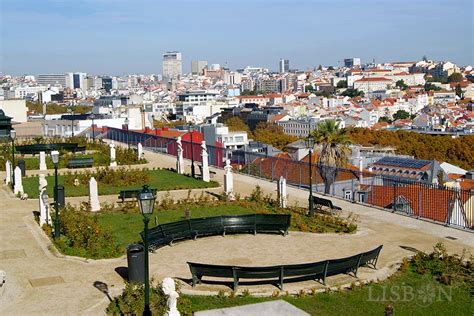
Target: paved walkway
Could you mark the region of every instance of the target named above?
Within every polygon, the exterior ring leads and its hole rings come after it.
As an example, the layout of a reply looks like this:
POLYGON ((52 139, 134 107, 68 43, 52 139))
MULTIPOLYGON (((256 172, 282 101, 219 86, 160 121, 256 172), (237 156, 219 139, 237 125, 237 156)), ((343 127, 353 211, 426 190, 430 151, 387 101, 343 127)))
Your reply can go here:
MULTIPOLYGON (((324 234, 309 234, 292 232, 286 237, 261 234, 257 235, 217 236, 178 243, 172 247, 165 247, 150 255, 150 271, 156 279, 171 276, 187 279, 191 276, 185 261, 229 264, 258 265, 305 262, 345 256, 370 249, 380 244, 384 245, 379 262, 379 270, 361 269, 360 278, 382 278, 396 267, 396 262, 413 253, 402 246, 428 251, 439 241, 445 243, 449 251, 460 253, 464 247, 473 252, 474 234, 343 201, 337 200, 337 204, 341 206, 346 214, 350 211, 359 216, 359 231, 352 235, 324 234)), ((0 270, 7 271, 7 283, 0 291, 0 315, 53 315, 76 314, 93 315, 102 314, 108 303, 107 297, 93 286, 96 281, 107 283, 111 296, 117 295, 123 287, 122 279, 115 269, 126 266, 126 258, 90 261, 59 257, 47 250, 50 243, 33 219, 32 212, 38 209, 38 200, 19 201, 3 184, 0 188, 0 198, 3 206, 0 210, 0 270)), ((265 193, 275 193, 276 183, 235 174, 234 189, 243 195, 249 194, 258 183, 265 193)), ((146 157, 154 167, 175 167, 174 157, 146 152, 146 157)), ((306 204, 307 192, 293 188, 288 188, 290 203, 306 204)), ((292 292, 302 288, 321 288, 316 282, 307 281, 287 285, 286 289, 292 292)), ((247 288, 256 293, 271 292, 277 288, 270 286, 244 286, 239 289, 247 288)), ((328 280, 331 285, 346 284, 354 281, 352 277, 338 276, 328 280)), ((200 285, 195 289, 202 293, 230 288, 223 286, 200 285)), ((216 170, 216 180, 222 182, 223 170, 216 170)), ((177 198, 186 194, 186 190, 172 193, 177 198)), ((67 201, 80 202, 81 198, 72 198, 67 201)), ((191 291, 191 286, 184 286, 183 291, 191 291)), ((112 199, 106 196, 101 201, 112 199)))

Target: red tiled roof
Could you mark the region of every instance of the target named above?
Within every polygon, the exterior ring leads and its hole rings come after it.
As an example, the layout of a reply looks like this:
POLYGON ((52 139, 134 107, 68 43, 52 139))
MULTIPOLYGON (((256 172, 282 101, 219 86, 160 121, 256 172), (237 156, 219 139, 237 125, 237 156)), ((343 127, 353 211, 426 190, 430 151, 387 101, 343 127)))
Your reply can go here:
POLYGON ((391 81, 393 80, 382 77, 365 77, 355 81, 356 82, 368 82, 385 81, 391 81))

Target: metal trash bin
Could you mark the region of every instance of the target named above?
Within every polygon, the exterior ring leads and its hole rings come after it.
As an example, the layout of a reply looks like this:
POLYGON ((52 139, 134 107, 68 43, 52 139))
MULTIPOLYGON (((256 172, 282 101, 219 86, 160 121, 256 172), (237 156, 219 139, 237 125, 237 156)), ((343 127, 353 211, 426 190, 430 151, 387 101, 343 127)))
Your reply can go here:
POLYGON ((65 189, 63 185, 58 185, 57 188, 57 195, 58 207, 62 208, 63 207, 65 206, 65 189))
POLYGON ((26 175, 26 165, 24 160, 20 160, 17 162, 17 166, 20 168, 22 177, 25 177, 26 175))
POLYGON ((142 245, 134 243, 136 244, 130 244, 127 248, 127 256, 128 274, 128 278, 129 282, 144 283, 145 278, 144 259, 144 248, 142 245))

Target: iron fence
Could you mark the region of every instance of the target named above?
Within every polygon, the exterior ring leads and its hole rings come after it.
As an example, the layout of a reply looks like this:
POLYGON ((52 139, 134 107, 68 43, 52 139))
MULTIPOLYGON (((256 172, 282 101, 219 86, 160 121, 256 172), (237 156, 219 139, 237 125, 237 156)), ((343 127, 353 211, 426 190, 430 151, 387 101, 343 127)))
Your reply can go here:
MULTIPOLYGON (((314 192, 324 194, 383 209, 420 219, 429 220, 451 226, 470 230, 474 230, 474 191, 405 179, 398 177, 392 177, 376 175, 370 172, 353 169, 337 168, 334 182, 326 186, 321 172, 325 167, 312 162, 312 183, 314 192)), ((236 172, 276 182, 280 177, 284 177, 288 184, 299 188, 309 190, 309 161, 300 161, 294 160, 289 157, 272 157, 260 152, 248 152, 240 150, 230 151, 218 146, 207 145, 209 165, 221 168, 224 164, 225 160, 229 159, 236 172)), ((161 136, 112 128, 107 128, 106 138, 131 145, 136 145, 140 143, 148 150, 176 156, 177 148, 176 138, 169 138, 161 136)), ((185 159, 193 158, 196 163, 202 162, 201 143, 182 140, 183 154, 185 159)))

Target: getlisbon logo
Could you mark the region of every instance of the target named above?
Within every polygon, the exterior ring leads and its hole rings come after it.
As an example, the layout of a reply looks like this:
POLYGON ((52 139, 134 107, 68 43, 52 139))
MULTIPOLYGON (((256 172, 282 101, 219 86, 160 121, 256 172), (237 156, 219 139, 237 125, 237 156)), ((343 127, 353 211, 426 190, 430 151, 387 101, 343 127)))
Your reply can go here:
POLYGON ((443 287, 432 281, 432 279, 428 276, 423 276, 422 287, 416 287, 412 285, 382 285, 369 287, 368 296, 368 301, 397 302, 408 302, 415 301, 416 304, 421 307, 427 307, 435 302, 444 301, 452 301, 452 291, 451 287, 443 287))

